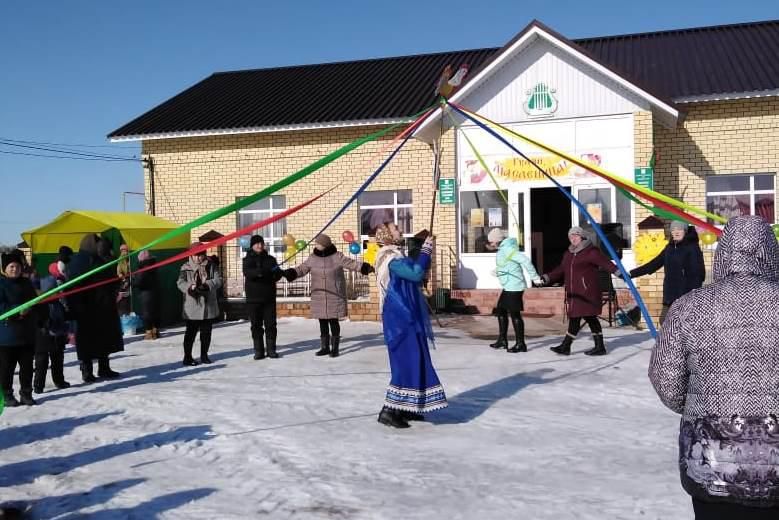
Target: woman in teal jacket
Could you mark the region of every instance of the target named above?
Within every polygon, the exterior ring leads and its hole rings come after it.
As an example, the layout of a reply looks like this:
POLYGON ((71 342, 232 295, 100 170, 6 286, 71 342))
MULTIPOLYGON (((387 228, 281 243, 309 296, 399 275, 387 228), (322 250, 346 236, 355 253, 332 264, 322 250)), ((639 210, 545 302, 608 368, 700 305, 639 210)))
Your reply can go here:
POLYGON ((499 328, 499 336, 496 342, 490 345, 493 349, 507 348, 507 353, 526 352, 527 348, 524 339, 524 324, 521 314, 523 307, 523 292, 527 287, 524 272, 527 272, 532 282, 540 281, 540 277, 529 258, 518 250, 518 241, 514 238, 507 238, 504 230, 497 228, 493 228, 488 235, 489 242, 498 246, 496 258, 496 274, 503 289, 496 306, 499 328), (512 322, 516 340, 514 345, 509 348, 507 337, 509 315, 512 322))

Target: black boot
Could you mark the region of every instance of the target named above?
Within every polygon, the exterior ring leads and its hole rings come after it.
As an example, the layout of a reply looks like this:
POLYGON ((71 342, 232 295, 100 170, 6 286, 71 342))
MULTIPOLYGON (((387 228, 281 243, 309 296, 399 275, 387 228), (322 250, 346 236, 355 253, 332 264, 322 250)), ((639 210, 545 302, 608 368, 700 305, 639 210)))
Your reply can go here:
POLYGON ((27 406, 33 406, 37 404, 35 400, 33 399, 32 394, 32 389, 26 390, 20 390, 20 395, 19 404, 27 406))
POLYGON ((60 351, 51 354, 51 375, 55 386, 59 389, 69 388, 72 385, 64 379, 64 352, 60 351))
POLYGON ((103 356, 105 357, 98 358, 98 377, 103 378, 112 379, 120 377, 122 375, 119 373, 114 371, 110 368, 110 364, 108 356, 103 356))
POLYGON ((339 356, 339 352, 340 336, 333 336, 332 339, 332 345, 330 353, 330 357, 337 357, 339 356))
POLYGON ((314 354, 317 356, 324 356, 330 354, 330 342, 331 338, 330 335, 322 335, 320 338, 320 349, 314 354))
POLYGON ((494 343, 490 344, 490 347, 497 349, 507 348, 508 344, 507 338, 508 326, 508 315, 498 315, 499 333, 498 340, 494 343))
POLYGON ((425 420, 423 415, 419 413, 406 411, 402 411, 401 414, 404 420, 409 421, 423 421, 425 420))
POLYGON ((262 335, 254 339, 254 360, 261 360, 265 358, 265 350, 264 339, 262 335))
POLYGON ((573 341, 573 337, 567 334, 566 335, 561 344, 555 347, 552 347, 549 349, 558 354, 563 355, 570 355, 571 351, 571 345, 573 341))
POLYGON ((511 347, 507 349, 507 352, 514 353, 523 352, 527 352, 527 348, 524 339, 524 323, 521 316, 512 316, 511 319, 513 327, 515 334, 515 344, 511 347))
POLYGON ((199 363, 193 359, 192 355, 193 345, 191 344, 184 344, 184 357, 182 363, 183 366, 197 366, 199 363))
POLYGON ((12 391, 5 394, 5 398, 4 399, 5 403, 4 407, 16 407, 20 405, 19 401, 17 400, 12 391))
MULTIPOLYGON (((46 377, 49 361, 49 353, 36 353, 34 360, 34 372, 33 389, 36 394, 40 394, 44 392, 46 377)), ((52 371, 53 373, 53 366, 52 371)))
POLYGON ((585 355, 594 356, 598 356, 605 355, 608 353, 605 346, 602 334, 596 334, 593 334, 593 338, 595 345, 595 347, 585 352, 585 355))
POLYGON ((267 356, 268 358, 275 359, 280 357, 276 351, 276 331, 271 332, 266 332, 266 336, 267 356))
POLYGON ((91 359, 88 361, 81 361, 80 366, 81 371, 82 375, 82 381, 87 384, 94 383, 96 380, 94 373, 93 363, 91 359))
POLYGON ((409 428, 410 426, 406 420, 402 417, 402 413, 400 411, 391 409, 386 407, 382 408, 377 421, 385 425, 397 428, 409 428))

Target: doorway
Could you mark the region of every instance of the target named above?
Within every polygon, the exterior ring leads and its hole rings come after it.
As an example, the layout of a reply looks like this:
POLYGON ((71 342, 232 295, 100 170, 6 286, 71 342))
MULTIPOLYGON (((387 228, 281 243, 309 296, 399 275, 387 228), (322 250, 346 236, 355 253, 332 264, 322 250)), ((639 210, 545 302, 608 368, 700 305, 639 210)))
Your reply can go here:
MULTIPOLYGON (((539 273, 547 272, 560 264, 564 253, 569 245, 567 234, 572 224, 571 207, 571 202, 557 187, 549 188, 531 188, 530 193, 531 260, 539 273)), ((570 194, 570 187, 565 188, 570 194)))

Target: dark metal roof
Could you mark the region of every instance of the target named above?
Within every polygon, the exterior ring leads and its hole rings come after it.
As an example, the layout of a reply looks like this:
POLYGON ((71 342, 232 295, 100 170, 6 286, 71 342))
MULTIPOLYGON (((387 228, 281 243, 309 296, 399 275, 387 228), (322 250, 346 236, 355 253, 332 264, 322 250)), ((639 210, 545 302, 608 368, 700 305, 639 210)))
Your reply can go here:
POLYGON ((606 37, 576 40, 575 43, 585 49, 602 63, 640 84, 651 85, 653 89, 676 101, 715 94, 740 93, 779 89, 779 20, 767 21, 606 37))
MULTIPOLYGON (((344 62, 216 73, 109 134, 110 138, 167 133, 356 121, 395 119, 416 113, 435 102, 434 88, 441 71, 449 64, 456 68, 465 62, 470 65, 469 79, 497 56, 504 47, 344 62)), ((684 100, 691 97, 779 89, 779 20, 584 39, 569 41, 535 20, 520 35, 535 25, 553 34, 638 86, 663 99, 684 100)))

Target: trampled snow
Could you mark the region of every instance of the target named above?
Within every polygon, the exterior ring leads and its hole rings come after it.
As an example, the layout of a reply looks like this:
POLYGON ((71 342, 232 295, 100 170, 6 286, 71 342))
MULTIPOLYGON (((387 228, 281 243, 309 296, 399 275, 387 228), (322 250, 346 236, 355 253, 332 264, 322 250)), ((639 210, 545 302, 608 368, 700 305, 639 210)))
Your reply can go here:
POLYGON ((0 418, 0 501, 27 502, 34 518, 243 519, 251 518, 414 519, 691 519, 690 501, 678 482, 676 442, 679 417, 662 407, 645 376, 652 342, 647 332, 606 328, 607 357, 590 358, 581 353, 592 345, 586 330, 574 344, 574 356, 559 357, 548 350, 560 337, 531 338, 526 355, 498 351, 452 327, 436 329, 438 339, 433 358, 449 399, 449 407, 404 430, 391 429, 375 421, 390 374, 379 324, 344 321, 341 358, 317 357, 318 322, 296 318, 279 320, 279 359, 253 361, 248 323, 218 324, 211 349, 212 365, 181 367, 181 329, 167 330, 162 340, 128 342, 125 352, 113 356, 113 368, 124 373, 121 379, 82 386, 73 351, 66 355, 66 376, 75 386, 65 391, 52 390, 36 397, 40 406, 7 409, 0 418))

